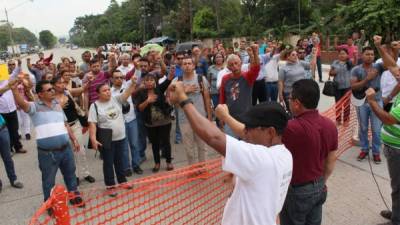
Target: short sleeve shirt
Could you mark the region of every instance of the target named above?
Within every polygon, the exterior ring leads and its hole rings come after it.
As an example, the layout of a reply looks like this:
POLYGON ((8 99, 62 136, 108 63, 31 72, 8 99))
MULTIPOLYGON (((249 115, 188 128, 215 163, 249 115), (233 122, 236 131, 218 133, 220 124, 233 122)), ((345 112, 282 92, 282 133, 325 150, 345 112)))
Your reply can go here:
MULTIPOLYGON (((183 79, 182 81, 184 85, 195 85, 199 88, 198 89, 197 91, 193 93, 187 94, 190 99, 192 100, 194 105, 198 112, 202 115, 207 116, 206 109, 205 111, 205 106, 202 94, 200 90, 198 79, 199 75, 195 74, 195 76, 190 80, 183 79)), ((188 121, 185 114, 182 110, 181 108, 178 108, 179 113, 178 114, 178 118, 180 123, 187 123, 188 121)), ((209 85, 207 80, 203 75, 202 78, 203 84, 205 89, 209 89, 209 85)), ((175 82, 179 79, 175 78, 175 82)))
POLYGON ((96 101, 96 102, 90 106, 88 118, 88 122, 98 123, 96 124, 101 128, 105 128, 112 129, 112 141, 116 141, 121 140, 125 138, 125 125, 123 116, 120 96, 115 96, 117 97, 112 97, 109 101, 105 102, 96 101), (96 112, 95 103, 97 108, 97 114, 96 112))
POLYGON ((279 69, 279 80, 284 82, 284 93, 291 93, 292 89, 292 85, 297 81, 303 79, 307 78, 306 77, 305 69, 309 69, 310 65, 309 63, 302 61, 301 61, 297 63, 291 63, 287 62, 284 66, 279 69))
POLYGON ((266 225, 275 225, 276 218, 283 206, 292 175, 292 157, 290 153, 284 145, 277 145, 269 147, 247 143, 243 141, 240 141, 227 135, 226 138, 226 155, 223 164, 223 170, 235 174, 235 186, 232 194, 225 206, 222 222, 223 225, 249 224, 266 225))
POLYGON ((334 77, 334 81, 336 81, 338 85, 338 89, 343 89, 350 88, 351 71, 351 67, 349 71, 347 63, 341 62, 338 60, 336 60, 332 63, 331 68, 332 68, 337 72, 336 76, 334 77))
MULTIPOLYGON (((375 98, 377 101, 381 101, 382 97, 381 90, 381 85, 380 87, 381 81, 381 76, 384 70, 383 64, 381 63, 375 63, 371 66, 374 68, 378 71, 378 75, 372 80, 368 82, 366 88, 371 88, 369 87, 376 89, 376 93, 377 91, 375 98)), ((364 65, 358 65, 353 68, 351 72, 352 79, 357 79, 355 80, 360 81, 366 78, 367 77, 367 73, 363 66, 364 65)))

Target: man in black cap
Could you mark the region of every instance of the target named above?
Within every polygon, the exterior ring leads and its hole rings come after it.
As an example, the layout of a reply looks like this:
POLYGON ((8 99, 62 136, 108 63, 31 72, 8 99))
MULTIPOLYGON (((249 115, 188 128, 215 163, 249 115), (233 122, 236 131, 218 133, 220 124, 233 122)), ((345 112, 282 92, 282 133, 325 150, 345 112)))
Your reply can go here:
POLYGON ((263 224, 268 225, 275 224, 278 215, 282 208, 288 188, 292 174, 292 156, 282 143, 281 136, 287 124, 288 116, 282 106, 276 103, 264 103, 252 107, 238 118, 244 125, 242 130, 244 141, 240 141, 230 136, 225 134, 213 123, 197 111, 190 98, 185 94, 184 87, 182 82, 176 82, 171 85, 169 89, 168 96, 172 103, 178 103, 183 110, 194 132, 205 142, 219 153, 225 157, 223 164, 223 170, 231 173, 235 175, 235 189, 232 194, 225 207, 222 224, 263 224))
MULTIPOLYGON (((282 225, 316 225, 321 224, 322 218, 322 206, 326 199, 327 195, 326 182, 333 171, 336 159, 336 150, 338 146, 338 134, 334 123, 328 118, 321 116, 316 108, 317 108, 320 97, 320 92, 318 84, 314 80, 308 79, 303 79, 294 83, 291 95, 289 97, 289 106, 294 119, 290 120, 285 130, 282 135, 282 141, 287 148, 291 152, 293 159, 293 174, 283 209, 280 215, 280 221, 282 225)), ((247 125, 235 120, 224 108, 224 106, 220 106, 216 110, 216 116, 230 126, 236 135, 240 137, 245 137, 243 130, 247 125)), ((277 121, 272 116, 271 121, 277 121)))

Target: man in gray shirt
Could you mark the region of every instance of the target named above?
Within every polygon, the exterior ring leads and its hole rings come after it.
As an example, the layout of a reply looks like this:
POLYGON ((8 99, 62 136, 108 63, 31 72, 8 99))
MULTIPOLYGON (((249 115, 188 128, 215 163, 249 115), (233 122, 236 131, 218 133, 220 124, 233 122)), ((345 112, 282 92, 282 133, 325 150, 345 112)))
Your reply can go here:
MULTIPOLYGON (((211 102, 209 90, 209 85, 206 78, 202 75, 200 79, 195 72, 195 68, 194 61, 191 57, 187 57, 183 59, 182 64, 183 76, 181 78, 184 84, 186 94, 190 97, 194 105, 199 112, 206 117, 211 121, 212 117, 211 102)), ((196 163, 195 156, 195 150, 197 150, 198 162, 205 161, 206 157, 206 153, 205 146, 204 142, 194 133, 182 109, 179 108, 178 118, 182 135, 184 147, 186 151, 188 162, 190 164, 196 163)), ((181 79, 176 78, 175 81, 179 80, 181 79)))

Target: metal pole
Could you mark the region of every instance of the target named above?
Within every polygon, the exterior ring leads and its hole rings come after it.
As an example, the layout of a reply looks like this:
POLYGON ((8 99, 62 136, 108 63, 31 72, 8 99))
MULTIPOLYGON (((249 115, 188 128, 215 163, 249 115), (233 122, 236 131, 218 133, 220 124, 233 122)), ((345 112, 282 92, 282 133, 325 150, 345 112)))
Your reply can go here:
POLYGON ((14 43, 12 35, 12 29, 11 25, 9 21, 7 9, 5 7, 4 11, 5 9, 6 20, 8 25, 9 31, 10 40, 12 49, 12 53, 13 55, 15 54, 14 47, 14 43))
POLYGON ((146 18, 147 14, 146 9, 146 2, 147 1, 143 0, 143 15, 142 13, 143 17, 143 44, 144 46, 144 42, 146 41, 146 18))

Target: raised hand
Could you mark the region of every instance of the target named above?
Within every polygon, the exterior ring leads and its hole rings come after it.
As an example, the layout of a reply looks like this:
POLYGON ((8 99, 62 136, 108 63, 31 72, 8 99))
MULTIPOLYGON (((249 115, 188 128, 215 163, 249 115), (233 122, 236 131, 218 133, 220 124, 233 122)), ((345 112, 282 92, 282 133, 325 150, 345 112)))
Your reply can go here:
POLYGON ((382 37, 378 35, 374 35, 373 38, 375 46, 380 46, 382 41, 382 37))

